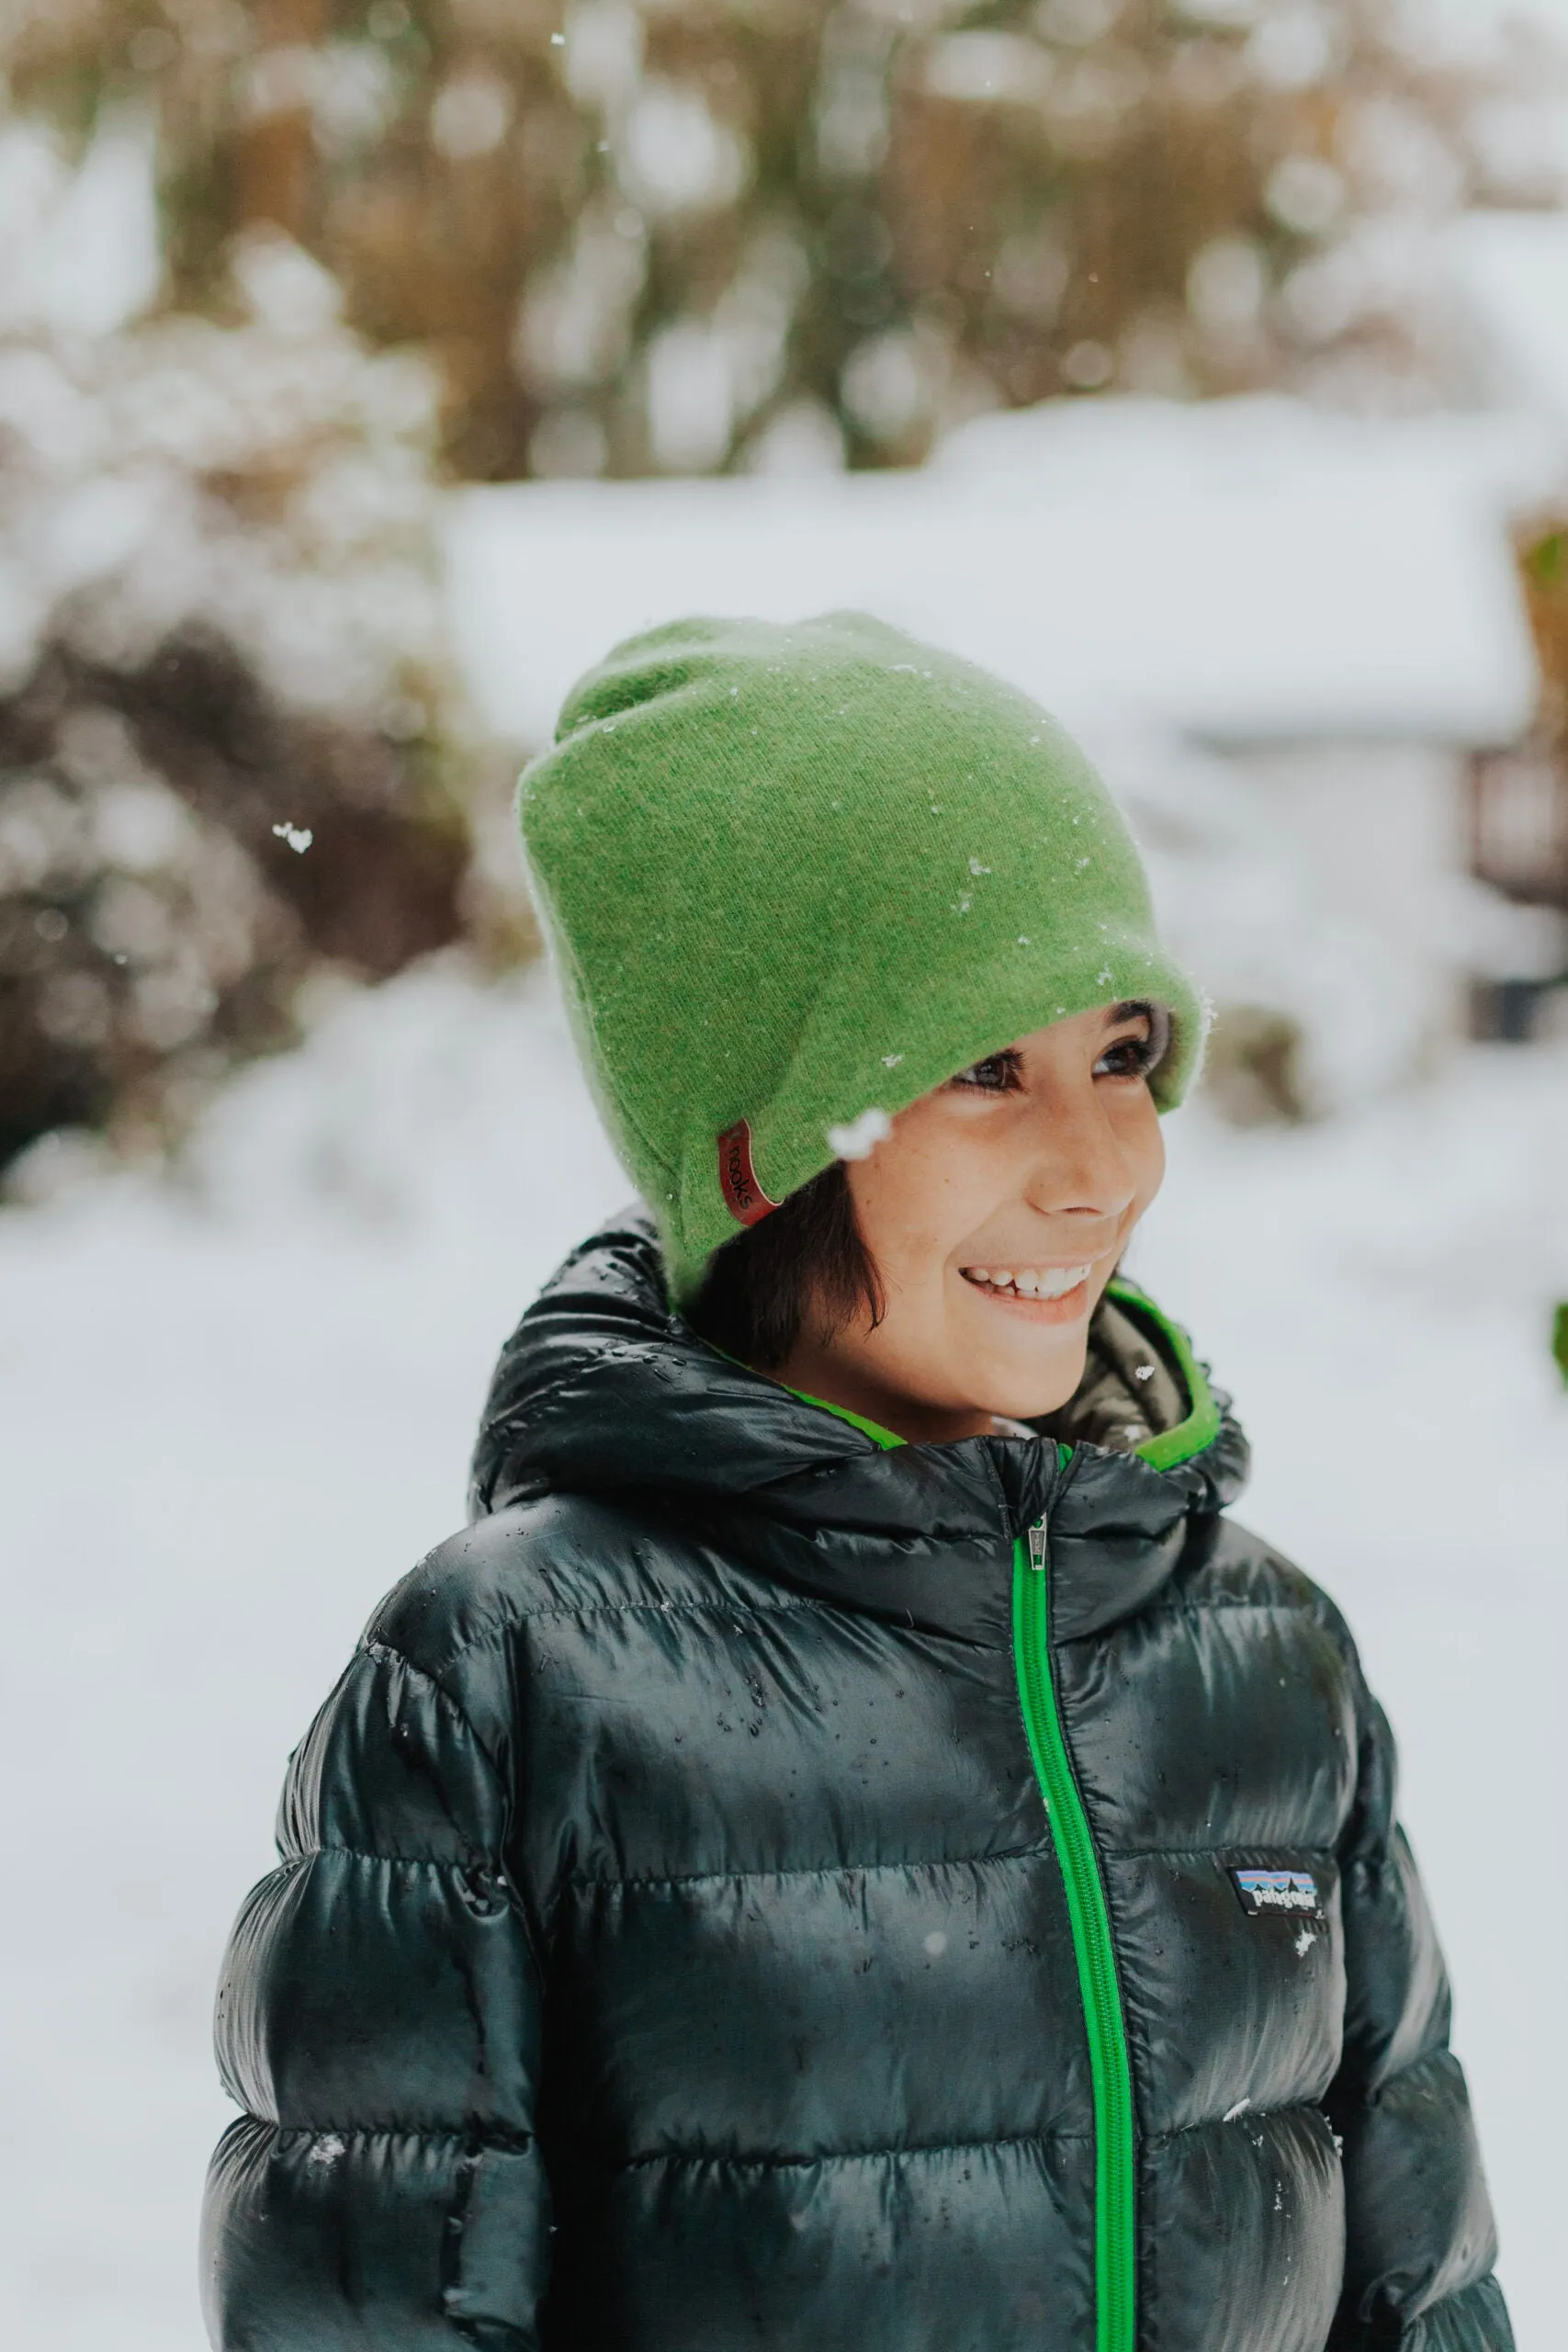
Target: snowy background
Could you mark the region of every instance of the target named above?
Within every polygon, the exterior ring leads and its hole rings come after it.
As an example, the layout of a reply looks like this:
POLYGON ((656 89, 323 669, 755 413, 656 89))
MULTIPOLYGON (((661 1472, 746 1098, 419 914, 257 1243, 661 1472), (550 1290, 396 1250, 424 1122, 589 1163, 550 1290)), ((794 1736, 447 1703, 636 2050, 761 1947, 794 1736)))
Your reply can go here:
MULTIPOLYGON (((620 374, 568 358, 607 238, 590 206, 524 306, 529 470, 572 477, 627 447, 676 479, 444 483, 498 426, 476 411, 436 465, 441 352, 369 349, 321 261, 273 233, 239 240, 210 317, 168 316, 145 117, 110 116, 79 166, 51 132, 0 123, 0 717, 51 638, 136 682, 156 629, 214 616, 288 710, 419 752, 437 711, 457 750, 539 741, 570 676, 618 632, 694 605, 789 614, 856 600, 995 663, 1061 707, 1100 753, 1148 848, 1166 922, 1224 1008, 1287 1023, 1305 1119, 1237 1127, 1218 1091, 1169 1123, 1170 1175, 1134 1262, 1235 1396, 1256 1454, 1243 1516, 1295 1555, 1345 1603, 1403 1745, 1405 1811, 1449 1951, 1522 2352, 1557 2352, 1567 2075, 1568 1397, 1549 1353, 1551 1306, 1568 1295, 1568 989, 1543 998, 1531 1043, 1465 1043, 1464 988, 1568 966, 1562 922, 1505 902, 1464 873, 1461 793, 1470 756, 1528 737, 1540 689, 1509 532, 1568 498, 1568 215, 1540 187, 1568 182, 1568 110, 1543 70, 1540 107, 1487 117, 1517 200, 1433 198, 1408 141, 1337 243, 1289 254, 1272 319, 1410 315, 1424 388, 1356 404, 1284 374, 1232 383, 1252 266, 1223 239, 1194 264, 1192 335, 1213 399, 1175 401, 1119 379, 1104 396, 987 414, 954 362, 923 467, 848 472, 820 384, 761 427, 756 349, 780 330, 752 279, 710 328, 667 322, 620 374), (740 472, 694 483, 705 434, 757 432, 740 472)), ((209 2059, 210 1999, 231 1918, 264 1870, 284 1763, 382 1591, 460 1521, 467 1455, 495 1349, 558 1256, 625 1197, 540 966, 506 967, 526 933, 504 816, 477 808, 480 880, 442 914, 462 936, 373 989, 334 942, 300 933, 332 838, 276 849, 274 822, 305 832, 287 756, 265 787, 251 883, 209 809, 192 848, 186 785, 130 751, 131 720, 58 753, 51 787, 109 874, 10 824, 0 773, 0 887, 72 908, 100 889, 141 918, 72 972, 60 1039, 111 983, 132 1053, 152 1037, 179 1081, 128 1125, 64 1120, 14 1163, 0 1221, 0 1767, 12 1792, 9 1917, 0 1950, 0 2332, 32 2352, 197 2352, 194 2224, 207 2153, 229 2117, 209 2059), (192 948, 217 873, 254 923, 297 1044, 249 1064, 213 1052, 235 923, 192 948)), ((654 167, 653 115, 620 84, 630 10, 587 1, 565 12, 572 101, 654 167)), ((390 84, 349 87, 369 52, 340 41, 332 74, 253 77, 245 137, 305 88, 337 187, 390 84)), ((476 172, 502 153, 515 94, 457 60, 430 108, 441 168, 476 172)), ((843 435, 910 425, 931 345, 845 346, 843 435)), ((1316 0, 1192 0, 1192 20, 1309 24, 1316 0)), ((1420 0, 1456 56, 1502 12, 1475 0, 1420 0)), ((999 52, 946 46, 937 77, 968 103, 999 52)), ((1042 25, 1111 23, 1096 0, 1047 0, 1042 25)), ((384 0, 367 13, 391 56, 412 12, 384 0)), ((736 159, 707 117, 716 188, 736 159)), ((1065 348, 1088 391, 1093 339, 1065 348)))

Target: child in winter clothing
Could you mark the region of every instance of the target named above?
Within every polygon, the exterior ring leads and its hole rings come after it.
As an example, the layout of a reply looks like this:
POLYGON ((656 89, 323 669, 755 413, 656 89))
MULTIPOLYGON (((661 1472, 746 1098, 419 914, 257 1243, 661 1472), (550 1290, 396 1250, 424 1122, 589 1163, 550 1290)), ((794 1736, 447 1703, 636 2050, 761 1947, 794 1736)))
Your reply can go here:
POLYGON ((1135 852, 1100 780, 1051 721, 997 681, 862 617, 797 626, 690 622, 628 643, 578 688, 521 793, 525 840, 588 1069, 646 1204, 570 1258, 505 1348, 478 1444, 469 1526, 388 1599, 290 1768, 278 1869, 241 1916, 219 2005, 224 2076, 244 2109, 214 2158, 204 2267, 213 2343, 238 2352, 409 2352, 464 2343, 515 2352, 1504 2352, 1511 2341, 1442 1966, 1393 1803, 1393 1751, 1338 1612, 1300 1572, 1225 1515, 1245 1476, 1246 1442, 1180 1331, 1115 1269, 1160 1176, 1159 1112, 1179 1102, 1202 1047, 1202 1009, 1156 940, 1135 852))

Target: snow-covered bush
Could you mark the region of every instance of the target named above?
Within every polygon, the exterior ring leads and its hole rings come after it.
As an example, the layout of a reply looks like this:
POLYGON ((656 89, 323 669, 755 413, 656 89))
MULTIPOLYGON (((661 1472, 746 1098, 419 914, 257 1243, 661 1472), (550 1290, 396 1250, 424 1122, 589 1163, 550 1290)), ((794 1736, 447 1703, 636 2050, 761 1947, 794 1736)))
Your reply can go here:
POLYGON ((75 172, 46 130, 16 122, 0 130, 0 204, 11 232, 0 258, 0 1160, 62 1124, 161 1128, 230 1058, 288 1035, 299 979, 321 959, 377 978, 458 933, 469 843, 455 789, 461 724, 443 657, 434 554, 435 385, 416 359, 371 352, 342 324, 332 278, 277 232, 254 232, 233 251, 230 323, 179 314, 140 316, 158 285, 147 143, 135 125, 109 125, 75 172))

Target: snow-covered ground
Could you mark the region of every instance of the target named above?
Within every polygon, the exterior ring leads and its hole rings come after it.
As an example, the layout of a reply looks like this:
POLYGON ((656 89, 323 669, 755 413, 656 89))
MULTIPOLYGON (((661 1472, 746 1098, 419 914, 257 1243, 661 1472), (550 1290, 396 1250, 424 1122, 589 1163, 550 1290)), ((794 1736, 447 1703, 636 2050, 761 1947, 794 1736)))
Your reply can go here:
MULTIPOLYGON (((624 1194, 542 978, 484 989, 449 963, 340 1004, 300 1053, 244 1074, 209 1116, 179 1183, 108 1175, 0 1217, 0 1532, 8 1612, 0 1694, 11 1848, 0 1992, 7 2018, 0 2334, 35 2352, 197 2352, 194 2218, 207 2150, 227 2118, 209 2061, 209 2011, 221 1944, 241 1894, 265 1866, 282 1765, 381 1590, 460 1520, 465 1454, 494 1348, 555 1257, 624 1194)), ((1568 2050, 1562 1988, 1568 1925, 1560 1800, 1568 1761, 1568 1405, 1547 1354, 1547 1303, 1568 1293, 1568 1048, 1468 1050, 1437 1081, 1351 1123, 1240 1137, 1192 1110, 1172 1123, 1170 1186, 1140 1245, 1139 1268, 1236 1391, 1258 1455, 1249 1514, 1344 1600, 1404 1743, 1407 1815, 1431 1884, 1459 1986, 1457 2041, 1473 2074, 1524 2352, 1554 2352, 1568 2050)))

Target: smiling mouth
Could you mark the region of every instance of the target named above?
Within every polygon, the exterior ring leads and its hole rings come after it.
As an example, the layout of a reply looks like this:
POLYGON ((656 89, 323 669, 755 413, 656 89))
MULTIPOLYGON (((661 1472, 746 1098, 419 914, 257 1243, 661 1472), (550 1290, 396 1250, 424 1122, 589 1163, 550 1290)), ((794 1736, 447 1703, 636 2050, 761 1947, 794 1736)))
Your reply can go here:
POLYGON ((977 1267, 961 1269, 965 1281, 997 1297, 1021 1302, 1065 1302, 1085 1284, 1092 1269, 1092 1261, 1067 1267, 998 1269, 977 1267))

